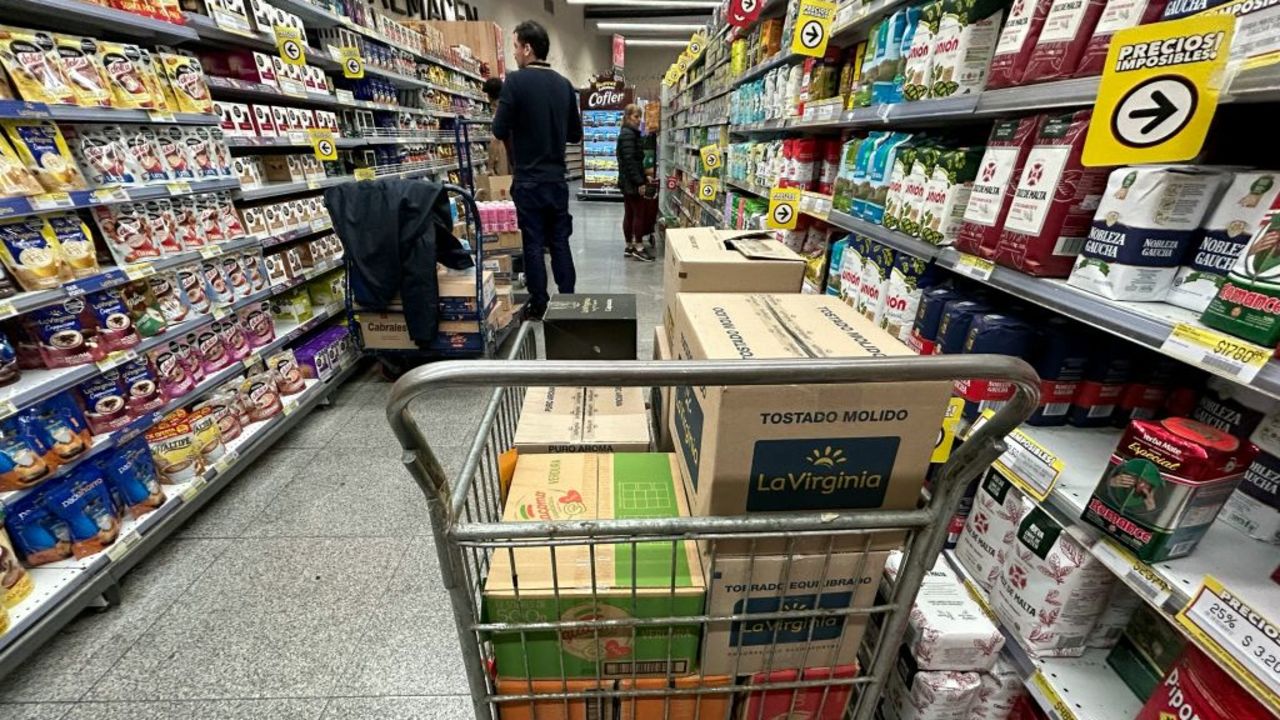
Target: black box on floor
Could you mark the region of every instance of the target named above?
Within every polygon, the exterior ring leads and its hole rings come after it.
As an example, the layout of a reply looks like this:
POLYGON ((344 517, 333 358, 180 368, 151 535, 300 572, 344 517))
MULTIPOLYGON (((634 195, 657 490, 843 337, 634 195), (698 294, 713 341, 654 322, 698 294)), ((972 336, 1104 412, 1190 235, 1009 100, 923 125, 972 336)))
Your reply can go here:
POLYGON ((637 359, 637 321, 635 296, 630 294, 570 294, 553 296, 550 300, 543 319, 546 359, 625 360, 637 359))

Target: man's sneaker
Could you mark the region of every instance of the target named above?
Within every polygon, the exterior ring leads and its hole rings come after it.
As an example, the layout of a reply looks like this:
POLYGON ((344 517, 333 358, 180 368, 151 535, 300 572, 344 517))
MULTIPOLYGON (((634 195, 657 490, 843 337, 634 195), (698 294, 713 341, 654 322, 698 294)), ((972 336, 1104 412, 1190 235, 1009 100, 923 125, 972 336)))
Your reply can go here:
POLYGON ((642 262, 654 262, 655 258, 642 246, 631 249, 628 253, 632 258, 642 262))

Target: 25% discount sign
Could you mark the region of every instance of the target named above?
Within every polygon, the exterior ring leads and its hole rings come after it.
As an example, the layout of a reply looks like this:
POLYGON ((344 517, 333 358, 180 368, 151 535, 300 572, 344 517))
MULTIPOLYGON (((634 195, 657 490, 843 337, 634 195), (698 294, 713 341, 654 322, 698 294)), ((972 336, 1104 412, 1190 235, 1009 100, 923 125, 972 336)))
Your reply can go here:
POLYGON ((1280 710, 1280 625, 1225 587, 1213 577, 1206 576, 1199 590, 1176 618, 1179 625, 1197 641, 1197 645, 1211 654, 1222 664, 1227 667, 1261 699, 1274 710, 1280 710))

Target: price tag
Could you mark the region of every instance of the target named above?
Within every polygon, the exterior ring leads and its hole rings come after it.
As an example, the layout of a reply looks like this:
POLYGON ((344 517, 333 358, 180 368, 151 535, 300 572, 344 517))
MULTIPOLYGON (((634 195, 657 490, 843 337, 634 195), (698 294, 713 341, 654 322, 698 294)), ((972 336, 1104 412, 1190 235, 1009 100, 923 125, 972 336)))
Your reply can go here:
POLYGON ((340 89, 335 91, 335 97, 340 104, 353 104, 355 101, 353 94, 350 90, 340 89))
POLYGON ((274 30, 276 38, 276 44, 279 55, 285 63, 293 65, 306 65, 305 44, 301 37, 301 33, 296 27, 281 25, 275 25, 274 30))
POLYGON ((1202 586, 1176 618, 1179 625, 1196 640, 1196 644, 1232 670, 1234 675, 1250 687, 1254 693, 1273 708, 1280 707, 1280 626, 1233 594, 1212 576, 1205 576, 1202 586))
POLYGON ((10 400, 0 400, 0 418, 8 417, 17 413, 19 408, 10 400))
POLYGON ((310 143, 310 138, 308 132, 304 130, 291 130, 287 132, 287 139, 290 144, 299 145, 305 145, 310 143))
POLYGON ((130 549, 140 541, 141 537, 135 529, 123 534, 118 537, 116 541, 106 552, 108 558, 113 562, 118 561, 128 553, 130 549))
POLYGON ((74 202, 69 194, 64 192, 55 192, 29 197, 28 201, 32 208, 39 210, 47 210, 61 208, 69 208, 74 206, 74 202))
POLYGON ((988 260, 964 253, 960 253, 960 257, 952 269, 956 272, 981 281, 989 280, 995 268, 995 264, 988 260))
POLYGON ((1063 701, 1057 692, 1049 683, 1041 671, 1037 670, 1033 675, 1028 688, 1037 698, 1038 702, 1042 708, 1048 711, 1049 717, 1053 720, 1076 720, 1076 716, 1071 710, 1069 705, 1063 701))
POLYGON ((19 313, 18 312, 12 301, 4 300, 0 302, 0 319, 4 319, 15 316, 19 313))
POLYGON ((1211 329, 1185 323, 1178 323, 1160 348, 1163 353, 1201 367, 1210 372, 1246 383, 1250 383, 1270 358, 1271 350, 1211 329))
POLYGON ((338 159, 338 155, 336 143, 336 139, 333 132, 328 129, 313 129, 309 131, 310 139, 316 159, 323 161, 333 161, 338 159))
POLYGON ((291 401, 283 404, 283 413, 286 417, 292 414, 297 410, 299 403, 296 401, 291 401))
POLYGON ((132 349, 126 350, 119 350, 111 352, 104 358, 96 363, 101 371, 105 371, 136 359, 137 355, 136 351, 132 349))
POLYGON ((355 181, 368 181, 376 179, 376 172, 374 168, 370 167, 365 167, 361 168, 356 168, 354 172, 355 181))
MULTIPOLYGON (((1043 501, 1048 497, 1064 469, 1062 460, 1024 433, 1020 428, 1016 428, 1005 437, 1007 450, 994 462, 994 466, 1013 483, 1037 501, 1043 501)), ((996 414, 991 410, 985 410, 973 424, 970 433, 974 432, 996 414)))
POLYGON ((176 121, 174 113, 166 111, 156 110, 149 110, 147 113, 149 118, 152 122, 165 123, 172 123, 176 121))
POLYGON ((1117 576, 1121 578, 1133 589, 1145 597, 1149 602, 1157 607, 1162 607, 1172 596, 1172 587, 1146 564, 1140 561, 1112 540, 1104 537, 1092 547, 1092 553, 1117 576))
POLYGON ((131 280, 136 280, 144 278, 154 274, 155 270, 154 266, 147 262, 141 262, 132 264, 126 265, 124 269, 127 277, 131 280))
POLYGON ((794 229, 796 225, 797 210, 801 197, 801 191, 794 188, 784 188, 774 187, 769 192, 769 213, 767 219, 767 227, 774 229, 794 229))
POLYGON ((223 250, 221 246, 217 245, 209 245, 201 248, 199 252, 201 257, 207 259, 219 256, 223 254, 223 250))
POLYGON ((179 181, 175 182, 166 183, 166 188, 171 195, 181 195, 190 194, 192 190, 190 183, 183 181, 179 181))
POLYGON ((235 463, 239 456, 237 451, 228 451, 224 456, 214 463, 213 468, 219 474, 225 473, 231 465, 235 463))
POLYGON ((316 232, 328 229, 332 227, 331 222, 324 220, 312 220, 310 223, 310 228, 311 232, 316 232))
POLYGON ((129 196, 125 189, 121 187, 114 187, 112 188, 104 188, 96 190, 91 193, 91 200, 96 203, 125 202, 129 201, 129 196))
POLYGON ((192 480, 189 486, 182 492, 181 496, 183 500, 189 502, 201 492, 208 484, 206 479, 201 475, 192 480))
POLYGON ((211 314, 215 320, 222 320, 228 316, 228 309, 224 306, 219 305, 213 307, 211 314))
POLYGON ((320 189, 321 185, 320 181, 312 180, 307 180, 306 183, 308 190, 315 190, 320 189))
POLYGON ((340 47, 338 60, 341 64, 344 78, 351 79, 358 79, 364 77, 364 63, 358 47, 340 47))

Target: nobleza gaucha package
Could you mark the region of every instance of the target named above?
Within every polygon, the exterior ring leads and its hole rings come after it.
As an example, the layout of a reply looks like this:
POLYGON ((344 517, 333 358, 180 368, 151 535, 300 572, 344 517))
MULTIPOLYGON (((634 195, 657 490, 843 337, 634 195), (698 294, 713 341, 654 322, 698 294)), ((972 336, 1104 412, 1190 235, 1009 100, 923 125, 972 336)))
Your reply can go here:
MULTIPOLYGON (((949 381, 815 385, 676 387, 674 394, 673 434, 695 515, 737 515, 745 512, 860 509, 905 509, 915 507, 951 386, 949 381)), ((680 294, 673 348, 676 359, 740 359, 908 357, 912 354, 906 346, 834 298, 808 295, 754 295, 680 294)), ((722 553, 735 543, 721 542, 722 553)))
MULTIPOLYGON (((558 546, 553 557, 547 545, 495 550, 483 593, 484 622, 582 621, 612 619, 697 616, 703 612, 705 592, 701 562, 693 541, 655 541, 632 543, 558 546)), ((663 453, 567 454, 520 455, 504 508, 503 523, 689 516, 689 511, 673 455, 663 453)), ((692 624, 630 627, 491 633, 499 677, 562 678, 583 678, 689 674, 696 669, 700 628, 692 624)))

